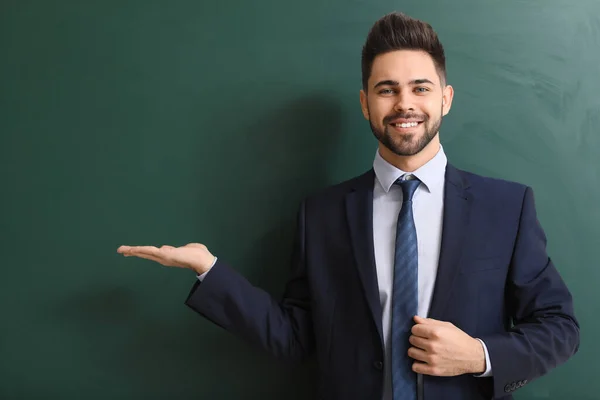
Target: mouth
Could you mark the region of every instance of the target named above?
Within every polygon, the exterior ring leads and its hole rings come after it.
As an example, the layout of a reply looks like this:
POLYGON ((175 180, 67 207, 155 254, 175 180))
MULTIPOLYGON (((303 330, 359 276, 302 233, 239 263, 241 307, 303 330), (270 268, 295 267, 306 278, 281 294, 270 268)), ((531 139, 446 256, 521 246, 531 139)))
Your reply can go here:
POLYGON ((423 122, 424 121, 396 121, 389 124, 390 127, 399 132, 406 132, 414 130, 420 126, 423 122))

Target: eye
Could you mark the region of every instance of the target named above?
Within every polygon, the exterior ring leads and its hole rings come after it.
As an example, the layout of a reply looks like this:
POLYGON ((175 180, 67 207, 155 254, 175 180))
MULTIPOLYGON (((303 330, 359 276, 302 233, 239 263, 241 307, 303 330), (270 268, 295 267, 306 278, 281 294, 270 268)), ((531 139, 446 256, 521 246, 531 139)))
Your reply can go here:
POLYGON ((417 93, 424 93, 429 91, 429 89, 425 87, 419 87, 415 88, 415 90, 417 93))
POLYGON ((385 88, 387 89, 383 89, 379 91, 379 94, 383 94, 384 95, 389 94, 393 94, 394 92, 394 90, 389 88, 385 88))

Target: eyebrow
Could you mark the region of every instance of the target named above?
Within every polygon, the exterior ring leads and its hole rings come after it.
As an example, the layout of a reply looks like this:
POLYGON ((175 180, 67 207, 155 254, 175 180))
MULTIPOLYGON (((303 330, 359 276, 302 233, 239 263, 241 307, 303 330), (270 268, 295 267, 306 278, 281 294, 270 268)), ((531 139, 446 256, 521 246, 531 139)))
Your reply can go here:
MULTIPOLYGON (((384 80, 379 82, 373 87, 376 88, 380 86, 399 86, 399 82, 398 81, 390 80, 384 80)), ((412 85, 429 84, 434 85, 434 83, 428 79, 424 78, 420 78, 422 79, 415 79, 410 81, 408 85, 412 85)))

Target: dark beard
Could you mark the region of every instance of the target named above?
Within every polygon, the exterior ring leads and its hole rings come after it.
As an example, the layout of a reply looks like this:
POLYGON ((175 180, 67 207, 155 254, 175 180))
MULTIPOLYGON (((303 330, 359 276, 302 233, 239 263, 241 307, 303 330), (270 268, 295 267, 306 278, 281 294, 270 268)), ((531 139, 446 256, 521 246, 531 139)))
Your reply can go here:
POLYGON ((392 152, 397 155, 402 156, 412 156, 422 151, 438 133, 442 123, 442 116, 430 126, 425 125, 431 120, 425 116, 417 116, 424 118, 422 123, 425 128, 424 134, 414 143, 414 134, 398 136, 389 132, 390 127, 389 122, 397 118, 411 118, 418 117, 413 114, 397 114, 395 115, 386 117, 383 121, 385 127, 383 132, 378 130, 369 119, 369 123, 372 131, 377 140, 392 152))

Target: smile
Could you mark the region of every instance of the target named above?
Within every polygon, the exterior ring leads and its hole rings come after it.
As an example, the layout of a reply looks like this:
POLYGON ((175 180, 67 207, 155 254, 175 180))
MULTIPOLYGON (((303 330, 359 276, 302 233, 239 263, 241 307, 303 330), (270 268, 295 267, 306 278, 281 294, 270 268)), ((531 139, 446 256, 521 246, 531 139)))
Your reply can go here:
POLYGON ((408 123, 400 123, 392 124, 393 126, 398 127, 404 128, 415 127, 420 123, 418 122, 410 122, 408 123))

